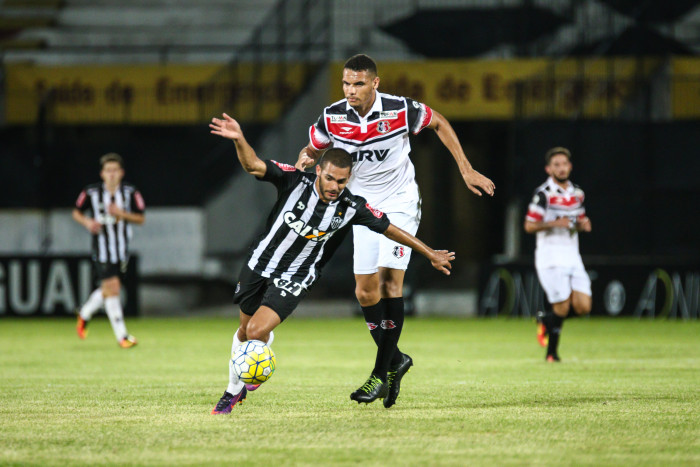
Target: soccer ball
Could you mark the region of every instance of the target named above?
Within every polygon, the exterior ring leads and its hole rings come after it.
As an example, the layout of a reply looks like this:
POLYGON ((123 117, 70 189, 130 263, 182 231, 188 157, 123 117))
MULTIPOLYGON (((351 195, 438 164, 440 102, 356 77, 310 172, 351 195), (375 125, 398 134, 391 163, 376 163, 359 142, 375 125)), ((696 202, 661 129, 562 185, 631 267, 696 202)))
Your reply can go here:
POLYGON ((276 359, 273 350, 263 342, 258 340, 250 340, 242 343, 237 347, 232 355, 230 364, 241 381, 247 384, 260 384, 268 380, 274 372, 276 364, 276 359))

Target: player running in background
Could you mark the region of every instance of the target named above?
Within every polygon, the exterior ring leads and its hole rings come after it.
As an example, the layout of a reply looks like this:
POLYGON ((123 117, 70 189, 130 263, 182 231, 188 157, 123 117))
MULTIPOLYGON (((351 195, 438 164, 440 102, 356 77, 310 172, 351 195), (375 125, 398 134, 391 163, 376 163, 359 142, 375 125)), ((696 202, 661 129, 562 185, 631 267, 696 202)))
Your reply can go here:
MULTIPOLYGON (((369 203, 387 214, 393 224, 412 234, 417 232, 421 215, 419 190, 415 180, 415 169, 409 158, 410 146, 409 135, 418 133, 425 128, 434 130, 443 144, 453 156, 466 185, 474 193, 481 196, 479 189, 492 196, 496 187, 490 180, 472 168, 451 125, 443 116, 426 105, 409 98, 385 94, 378 91, 380 80, 375 62, 366 55, 355 55, 344 64, 342 83, 345 98, 325 108, 315 124, 310 127, 310 142, 300 153, 296 167, 302 169, 313 165, 323 151, 331 147, 345 149, 353 155, 353 168, 348 187, 367 199, 369 203)), ((410 249, 363 226, 353 226, 355 291, 371 335, 378 347, 375 363, 370 379, 377 378, 390 387, 388 396, 384 398, 384 406, 388 408, 394 404, 399 394, 401 379, 413 363, 411 358, 397 348, 404 321, 403 284, 411 253, 410 249)), ((367 397, 365 384, 350 396, 354 399, 367 397)))
POLYGON ((547 346, 546 360, 550 362, 560 362, 558 351, 559 339, 564 319, 568 317, 571 307, 577 315, 589 314, 592 304, 591 282, 585 270, 579 251, 578 232, 590 232, 592 228, 590 220, 585 214, 583 191, 568 179, 572 169, 570 150, 563 147, 556 147, 547 151, 545 158, 546 163, 545 170, 549 177, 546 182, 538 187, 529 206, 524 225, 525 232, 538 235, 535 253, 535 264, 538 277, 552 310, 545 312, 538 312, 538 340, 541 346, 547 346))
POLYGON ((77 320, 77 334, 83 340, 87 335, 87 326, 94 313, 104 306, 117 341, 122 348, 130 348, 137 344, 136 339, 127 332, 120 301, 121 275, 126 272, 129 256, 129 244, 132 234, 131 224, 143 224, 145 220, 145 204, 142 196, 134 185, 122 181, 124 174, 122 157, 114 152, 100 157, 102 183, 97 183, 86 186, 79 195, 72 213, 73 219, 86 228, 92 236, 92 249, 93 263, 100 285, 90 296, 79 312, 77 320))
MULTIPOLYGON (((343 149, 334 149, 325 154, 313 174, 300 171, 289 165, 258 158, 254 150, 246 141, 238 123, 228 115, 223 114, 223 119, 213 118, 210 125, 212 133, 234 141, 238 158, 244 170, 259 179, 274 184, 278 191, 278 198, 268 218, 266 229, 253 243, 249 254, 240 274, 234 300, 240 307, 240 325, 233 338, 232 352, 245 340, 260 340, 270 345, 273 337, 273 329, 292 313, 319 275, 319 263, 326 243, 337 231, 351 225, 362 225, 400 244, 409 246, 427 257, 435 268, 448 275, 454 253, 443 250, 433 250, 412 235, 391 224, 384 213, 370 206, 364 198, 355 195, 345 188, 351 175, 352 157, 343 149)), ((235 404, 245 399, 248 391, 258 386, 245 387, 229 364, 229 385, 211 414, 230 413, 235 404)), ((368 382, 371 393, 378 392, 374 397, 384 397, 389 389, 377 378, 368 382)))

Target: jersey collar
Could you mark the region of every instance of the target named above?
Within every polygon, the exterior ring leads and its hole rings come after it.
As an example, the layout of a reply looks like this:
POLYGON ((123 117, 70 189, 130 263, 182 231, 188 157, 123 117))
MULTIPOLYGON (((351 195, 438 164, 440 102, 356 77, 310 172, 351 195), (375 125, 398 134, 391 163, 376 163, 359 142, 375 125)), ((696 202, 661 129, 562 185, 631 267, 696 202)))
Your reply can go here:
POLYGON ((363 119, 367 119, 374 113, 383 111, 382 100, 382 93, 376 90, 375 95, 375 100, 372 106, 369 111, 365 117, 360 117, 356 110, 350 106, 348 101, 346 99, 346 112, 353 112, 358 118, 363 119))
POLYGON ((547 182, 551 189, 555 191, 563 191, 568 193, 573 191, 573 185, 571 181, 569 179, 567 182, 567 187, 565 190, 561 188, 561 186, 554 181, 553 177, 549 176, 547 182))

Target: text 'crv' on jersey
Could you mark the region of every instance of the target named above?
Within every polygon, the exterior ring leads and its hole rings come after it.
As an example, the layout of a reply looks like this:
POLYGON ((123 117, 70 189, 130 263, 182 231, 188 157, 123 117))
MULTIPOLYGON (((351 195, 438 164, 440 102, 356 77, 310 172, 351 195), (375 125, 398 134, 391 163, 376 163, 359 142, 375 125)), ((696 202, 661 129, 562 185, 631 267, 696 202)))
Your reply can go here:
POLYGON ((85 187, 78 196, 75 207, 84 213, 90 210, 90 216, 98 222, 102 224, 102 228, 98 234, 94 234, 92 247, 93 259, 98 262, 115 264, 127 261, 129 253, 128 247, 132 234, 131 224, 122 219, 118 220, 108 212, 109 206, 113 204, 124 211, 132 213, 145 213, 145 204, 142 196, 135 186, 128 183, 121 183, 113 195, 105 188, 103 183, 95 183, 85 187))
POLYGON ((333 147, 344 149, 353 155, 353 168, 348 188, 366 198, 371 205, 378 207, 388 197, 398 192, 409 183, 413 183, 415 178, 415 169, 409 157, 410 149, 409 135, 418 133, 432 122, 433 111, 428 106, 408 98, 376 92, 375 102, 365 117, 360 117, 345 99, 326 107, 316 123, 311 126, 309 131, 310 141, 314 148, 321 150, 333 147))
MULTIPOLYGON (((584 200, 585 196, 583 190, 569 181, 566 189, 561 188, 551 177, 537 188, 529 205, 526 220, 533 222, 550 222, 562 217, 568 218, 572 224, 585 216, 584 200)), ((572 228, 555 228, 537 232, 536 263, 537 267, 562 266, 568 266, 580 263, 578 232, 572 228)))
POLYGON ((378 233, 384 233, 391 223, 385 214, 372 208, 363 197, 353 195, 347 188, 339 195, 338 200, 327 204, 321 201, 315 187, 316 175, 296 170, 293 166, 272 161, 266 160, 267 171, 261 180, 273 183, 278 188, 278 198, 268 218, 265 232, 253 243, 247 262, 249 268, 264 277, 279 278, 292 281, 308 288, 319 275, 317 263, 321 259, 325 243, 335 232, 352 224, 363 225, 378 233))

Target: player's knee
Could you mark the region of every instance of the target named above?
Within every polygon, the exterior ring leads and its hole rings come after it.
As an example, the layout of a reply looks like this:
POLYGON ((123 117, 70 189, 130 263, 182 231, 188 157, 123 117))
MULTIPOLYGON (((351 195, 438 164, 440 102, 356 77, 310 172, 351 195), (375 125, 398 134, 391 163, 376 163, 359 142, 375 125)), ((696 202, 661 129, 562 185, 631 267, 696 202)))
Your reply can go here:
POLYGON ((568 315, 570 308, 570 301, 568 300, 566 301, 553 304, 552 305, 552 309, 554 313, 558 316, 562 317, 566 317, 568 315))
POLYGON ((590 314, 592 307, 592 302, 590 298, 585 298, 583 299, 575 300, 573 304, 574 311, 580 315, 590 314))
POLYGON ((402 295, 403 284, 395 281, 386 281, 381 284, 381 291, 382 297, 401 297, 402 295))
POLYGON ((245 332, 247 340, 260 340, 266 343, 270 332, 262 327, 251 321, 249 322, 245 332))
POLYGON ((361 306, 371 306, 375 304, 379 301, 380 297, 379 291, 375 289, 366 288, 366 287, 357 286, 355 290, 355 294, 357 299, 361 306))

